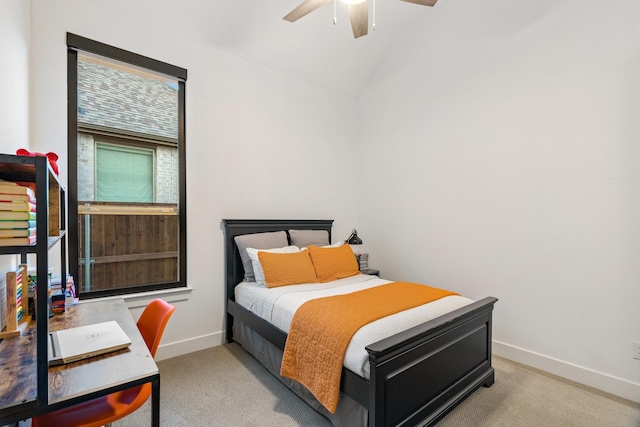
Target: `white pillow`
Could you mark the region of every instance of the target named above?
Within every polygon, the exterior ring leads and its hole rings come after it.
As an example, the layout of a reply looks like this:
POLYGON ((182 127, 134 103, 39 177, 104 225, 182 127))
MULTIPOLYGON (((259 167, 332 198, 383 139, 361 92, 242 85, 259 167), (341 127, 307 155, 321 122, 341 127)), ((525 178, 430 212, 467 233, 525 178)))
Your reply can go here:
POLYGON ((300 252, 300 247, 292 245, 280 248, 264 249, 246 248, 246 251, 251 261, 254 272, 255 277, 255 281, 263 285, 265 284, 265 279, 263 270, 259 260, 258 253, 262 251, 266 252, 275 253, 295 253, 300 252))
MULTIPOLYGON (((318 247, 325 248, 334 248, 342 246, 342 245, 346 243, 343 241, 339 241, 337 242, 332 244, 320 246, 318 247)), ((304 247, 299 249, 301 250, 299 251, 304 251, 308 249, 308 247, 304 247)), ((317 246, 315 245, 309 245, 312 246, 317 246)))
POLYGON ((336 241, 338 242, 329 245, 321 246, 323 248, 333 248, 342 246, 345 242, 343 241, 336 241))

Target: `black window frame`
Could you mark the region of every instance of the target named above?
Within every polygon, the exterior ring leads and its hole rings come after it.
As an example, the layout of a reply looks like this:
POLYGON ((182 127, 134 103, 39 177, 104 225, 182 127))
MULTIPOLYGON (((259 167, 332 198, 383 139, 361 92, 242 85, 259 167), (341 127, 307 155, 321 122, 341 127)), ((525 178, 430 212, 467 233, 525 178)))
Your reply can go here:
POLYGON ((178 265, 179 273, 177 282, 138 286, 130 288, 97 291, 78 295, 82 298, 95 298, 186 287, 187 283, 186 258, 187 254, 186 233, 186 146, 185 123, 185 84, 187 77, 187 70, 183 68, 73 34, 67 32, 67 81, 68 119, 68 181, 67 186, 68 206, 68 248, 69 274, 78 278, 79 263, 78 242, 79 233, 78 226, 78 175, 77 171, 78 153, 78 73, 77 69, 78 51, 97 55, 175 78, 178 82, 178 118, 179 208, 178 265))

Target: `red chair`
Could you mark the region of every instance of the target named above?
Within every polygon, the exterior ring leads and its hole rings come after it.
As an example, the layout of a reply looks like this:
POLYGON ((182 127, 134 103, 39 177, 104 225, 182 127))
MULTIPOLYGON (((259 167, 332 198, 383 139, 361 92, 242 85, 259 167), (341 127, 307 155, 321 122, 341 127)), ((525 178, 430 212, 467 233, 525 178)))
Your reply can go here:
MULTIPOLYGON (((32 418, 32 427, 98 427, 107 425, 130 414, 142 406, 151 394, 151 382, 72 406, 32 418)), ((148 304, 137 322, 137 326, 152 356, 154 357, 169 319, 175 310, 175 307, 160 299, 155 299, 148 304)))

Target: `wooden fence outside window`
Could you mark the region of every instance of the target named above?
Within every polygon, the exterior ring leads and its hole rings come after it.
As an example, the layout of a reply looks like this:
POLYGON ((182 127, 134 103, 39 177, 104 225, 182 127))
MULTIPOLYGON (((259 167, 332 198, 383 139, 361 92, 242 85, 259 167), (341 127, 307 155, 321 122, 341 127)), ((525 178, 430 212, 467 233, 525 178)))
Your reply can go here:
POLYGON ((139 204, 96 202, 79 202, 78 207, 79 253, 79 277, 75 279, 81 293, 175 282, 179 280, 178 261, 178 234, 178 204, 139 204))

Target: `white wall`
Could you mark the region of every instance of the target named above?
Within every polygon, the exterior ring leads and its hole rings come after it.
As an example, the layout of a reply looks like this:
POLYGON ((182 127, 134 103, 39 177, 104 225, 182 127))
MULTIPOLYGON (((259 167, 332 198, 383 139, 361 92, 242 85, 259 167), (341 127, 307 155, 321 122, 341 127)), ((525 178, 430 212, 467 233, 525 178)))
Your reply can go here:
MULTIPOLYGON (((354 155, 357 126, 355 101, 197 44, 162 29, 142 26, 135 16, 128 14, 127 1, 33 0, 32 21, 33 73, 33 146, 41 151, 55 151, 61 154, 61 176, 66 176, 66 32, 70 32, 188 69, 186 103, 188 230, 187 284, 194 289, 186 300, 176 301, 177 309, 167 329, 157 357, 164 358, 219 344, 223 341, 224 297, 223 237, 219 222, 224 218, 334 218, 334 236, 347 236, 355 222, 356 213, 352 198, 356 188, 346 165, 354 155)), ((136 317, 142 309, 136 308, 132 312, 136 317)))
MULTIPOLYGON (((15 153, 18 148, 29 148, 30 144, 29 100, 30 96, 29 86, 30 66, 30 1, 18 0, 0 0, 0 153, 15 153)), ((4 281, 4 273, 16 267, 17 257, 12 256, 0 256, 0 281, 4 281)))
POLYGON ((451 0, 439 3, 427 20, 406 30, 396 41, 359 100, 361 118, 359 152, 367 166, 358 203, 358 230, 371 248, 370 266, 381 269, 383 277, 423 282, 451 289, 474 298, 498 296, 494 319, 495 352, 640 402, 640 361, 632 359, 631 340, 640 340, 640 166, 640 12, 640 1, 624 0, 606 3, 580 0, 525 2, 502 0, 471 2, 451 0))
POLYGON ((0 152, 7 153, 14 153, 19 148, 28 148, 30 143, 29 122, 30 25, 30 9, 28 1, 18 0, 1 0, 0 5, 0 78, 0 112, 0 152))

